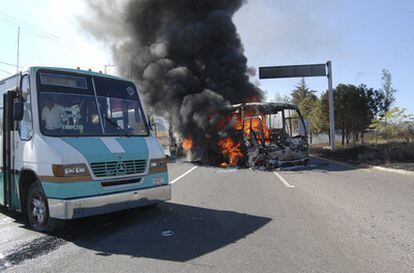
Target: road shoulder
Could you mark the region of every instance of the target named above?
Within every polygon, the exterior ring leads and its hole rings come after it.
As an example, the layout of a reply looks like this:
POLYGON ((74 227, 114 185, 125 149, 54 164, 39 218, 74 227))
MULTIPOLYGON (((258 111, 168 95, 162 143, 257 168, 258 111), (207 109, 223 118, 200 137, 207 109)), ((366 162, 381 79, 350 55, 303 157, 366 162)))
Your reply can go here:
POLYGON ((398 174, 412 176, 414 176, 414 171, 404 170, 403 169, 391 168, 378 165, 360 164, 351 163, 325 157, 321 155, 313 154, 311 154, 312 157, 329 162, 343 166, 352 169, 358 169, 360 168, 364 170, 376 170, 388 172, 398 174))

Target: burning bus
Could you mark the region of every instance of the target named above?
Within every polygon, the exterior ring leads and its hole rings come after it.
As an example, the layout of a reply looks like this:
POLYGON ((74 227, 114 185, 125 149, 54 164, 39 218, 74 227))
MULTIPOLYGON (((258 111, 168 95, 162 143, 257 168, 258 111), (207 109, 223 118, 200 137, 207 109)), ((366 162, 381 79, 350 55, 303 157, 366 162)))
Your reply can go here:
POLYGON ((187 160, 192 161, 199 161, 219 165, 223 167, 232 166, 252 168, 259 167, 267 169, 272 169, 285 166, 300 165, 306 165, 309 159, 308 148, 308 141, 307 132, 303 118, 297 106, 292 104, 280 103, 273 103, 252 102, 232 105, 222 108, 220 114, 225 117, 221 123, 216 126, 223 133, 209 136, 201 144, 195 145, 193 140, 189 139, 184 139, 184 146, 187 151, 187 160))
POLYGON ((228 164, 236 162, 240 166, 250 167, 261 166, 270 169, 290 165, 306 165, 309 159, 308 150, 308 139, 305 124, 302 116, 297 106, 292 104, 280 103, 265 103, 255 102, 250 103, 239 104, 228 107, 235 119, 236 123, 236 133, 234 137, 238 138, 240 150, 235 156, 237 158, 231 158, 234 154, 227 144, 229 139, 220 140, 219 145, 224 148, 223 151, 228 154, 228 164))

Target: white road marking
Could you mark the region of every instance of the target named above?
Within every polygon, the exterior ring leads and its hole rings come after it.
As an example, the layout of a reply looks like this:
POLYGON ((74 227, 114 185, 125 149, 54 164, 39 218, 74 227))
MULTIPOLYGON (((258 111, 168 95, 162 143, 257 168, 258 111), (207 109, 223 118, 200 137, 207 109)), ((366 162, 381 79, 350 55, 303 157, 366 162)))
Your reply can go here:
POLYGON ((0 224, 2 224, 9 223, 13 221, 13 219, 9 217, 4 217, 6 218, 0 219, 0 224))
POLYGON ((413 171, 409 171, 397 169, 388 168, 379 166, 373 166, 372 168, 377 170, 389 172, 405 175, 414 175, 414 173, 413 171))
POLYGON ((189 170, 173 180, 173 181, 170 182, 170 184, 172 184, 176 182, 182 178, 187 175, 198 167, 199 166, 195 166, 189 170))
POLYGON ((276 172, 272 172, 280 179, 278 180, 281 180, 286 187, 291 188, 295 188, 295 186, 289 184, 281 175, 276 172))

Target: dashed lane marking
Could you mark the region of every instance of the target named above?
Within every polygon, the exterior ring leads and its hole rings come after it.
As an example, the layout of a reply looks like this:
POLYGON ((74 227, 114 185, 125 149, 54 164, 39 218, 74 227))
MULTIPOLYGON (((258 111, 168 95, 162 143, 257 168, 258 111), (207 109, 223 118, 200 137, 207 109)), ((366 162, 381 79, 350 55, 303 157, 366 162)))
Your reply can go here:
POLYGON ((173 180, 173 181, 170 182, 170 184, 172 184, 176 182, 182 178, 190 173, 198 167, 199 166, 195 166, 189 170, 173 180))
POLYGON ((296 187, 292 185, 287 182, 279 173, 275 172, 272 173, 277 177, 278 177, 279 181, 280 179, 284 185, 288 188, 294 188, 296 187))

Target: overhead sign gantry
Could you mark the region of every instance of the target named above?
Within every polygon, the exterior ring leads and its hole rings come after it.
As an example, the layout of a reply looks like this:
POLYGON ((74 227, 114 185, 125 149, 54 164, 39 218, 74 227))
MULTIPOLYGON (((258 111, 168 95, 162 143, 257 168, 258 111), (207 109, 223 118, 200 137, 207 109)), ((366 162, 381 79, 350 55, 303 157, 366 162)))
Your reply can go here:
POLYGON ((330 134, 331 149, 335 151, 335 135, 334 112, 333 94, 332 79, 332 65, 331 61, 326 62, 328 63, 318 64, 295 65, 275 66, 259 67, 259 79, 284 78, 311 77, 326 76, 328 79, 328 86, 329 108, 330 134))

